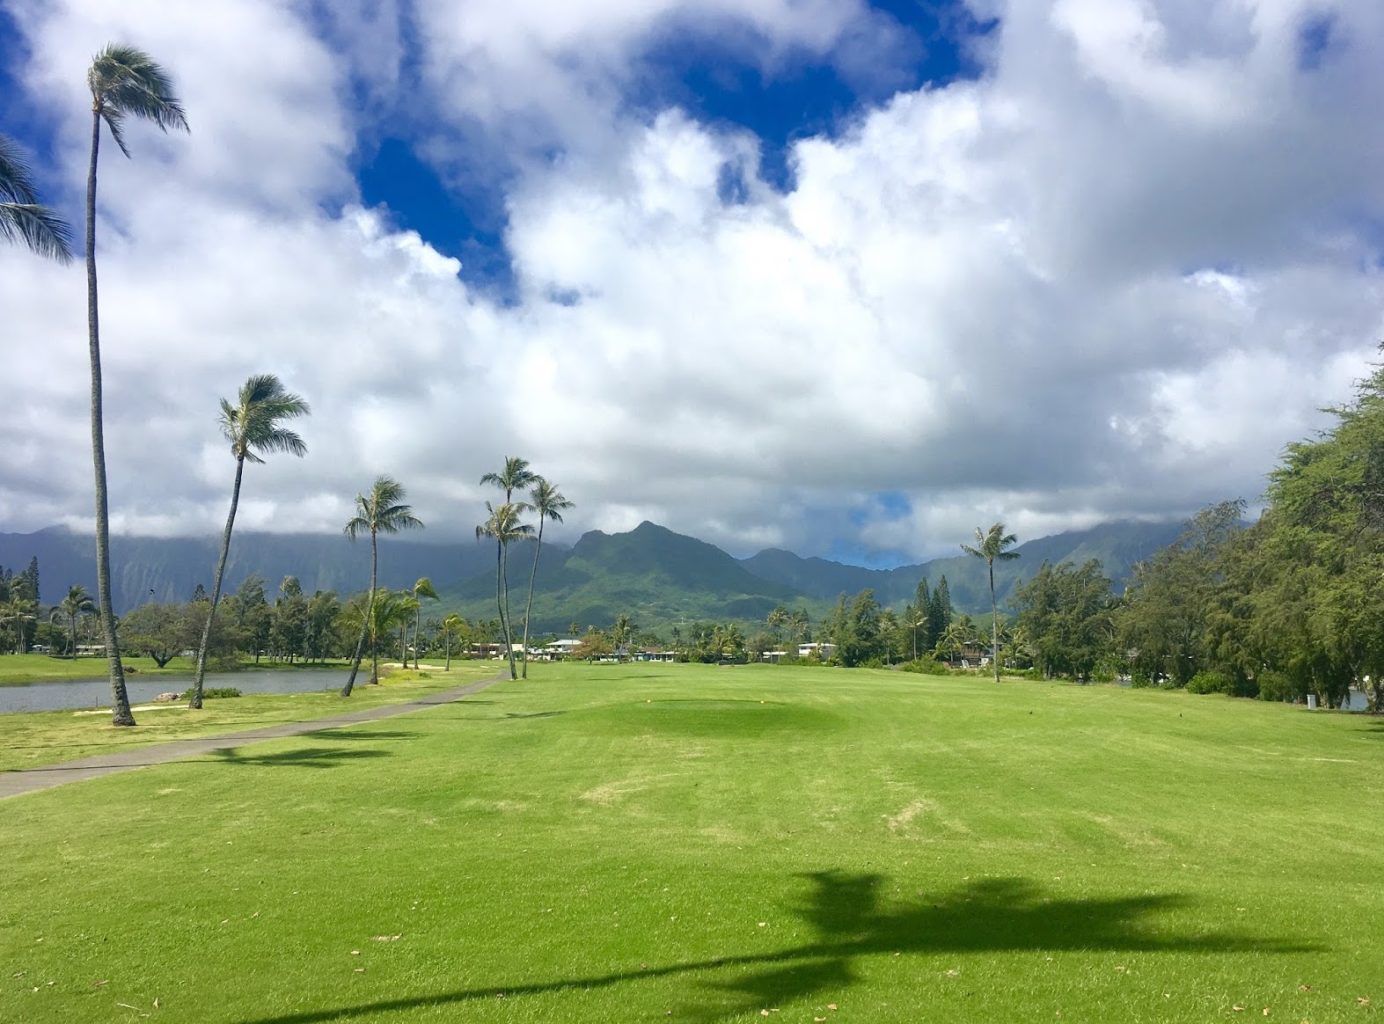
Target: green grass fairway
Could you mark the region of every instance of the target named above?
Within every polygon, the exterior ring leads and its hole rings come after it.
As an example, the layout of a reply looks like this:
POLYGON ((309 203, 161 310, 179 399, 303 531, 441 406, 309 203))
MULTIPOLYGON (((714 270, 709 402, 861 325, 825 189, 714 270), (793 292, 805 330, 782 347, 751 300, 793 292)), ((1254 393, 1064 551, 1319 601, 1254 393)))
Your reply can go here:
POLYGON ((1384 805, 1376 782, 1384 762, 1384 726, 1378 720, 1182 694, 823 669, 536 665, 528 682, 506 683, 459 704, 335 732, 247 746, 225 756, 141 770, 0 802, 0 1020, 17 1022, 156 1021, 243 1024, 474 1022, 1036 1022, 1371 1021, 1384 1005, 1384 805))

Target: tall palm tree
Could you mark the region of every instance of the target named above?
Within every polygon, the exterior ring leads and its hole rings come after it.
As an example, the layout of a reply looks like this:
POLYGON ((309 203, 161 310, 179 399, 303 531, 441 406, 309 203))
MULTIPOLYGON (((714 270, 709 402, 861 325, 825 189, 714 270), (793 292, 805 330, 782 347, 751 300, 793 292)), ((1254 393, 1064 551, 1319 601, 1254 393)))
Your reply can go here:
POLYGON ((77 643, 77 621, 80 616, 92 614, 96 611, 95 603, 84 587, 79 584, 70 587, 67 594, 51 612, 50 621, 60 616, 69 623, 69 657, 74 659, 77 643))
POLYGON ((411 506, 403 503, 406 493, 402 484, 387 476, 379 476, 374 484, 369 495, 359 494, 356 499, 356 515, 346 523, 344 533, 354 541, 361 533, 368 533, 371 544, 371 571, 368 603, 349 678, 342 691, 342 696, 350 696, 358 673, 367 633, 371 642, 372 664, 371 682, 378 682, 378 647, 374 608, 377 584, 377 538, 379 533, 394 534, 406 529, 420 528, 424 525, 413 513, 411 506))
POLYGON ((414 642, 414 670, 419 669, 419 649, 421 645, 421 598, 427 598, 433 600, 438 600, 439 596, 429 577, 421 577, 415 582, 412 593, 415 603, 414 642))
POLYGON ((1006 550, 1018 542, 1015 534, 1006 534, 1003 522, 996 522, 985 532, 978 526, 975 531, 976 546, 962 544, 960 548, 967 553, 986 561, 989 574, 989 585, 992 609, 992 661, 995 682, 999 683, 1000 675, 998 652, 998 621, 995 596, 994 561, 1006 561, 1018 558, 1020 553, 1006 550))
MULTIPOLYGON (((509 454, 502 469, 497 473, 488 473, 480 478, 480 483, 492 483, 505 493, 505 505, 513 505, 513 524, 519 523, 519 517, 527 507, 523 502, 515 502, 512 495, 538 482, 538 474, 529 468, 529 459, 509 454)), ((500 605, 500 626, 511 654, 511 676, 513 672, 513 641, 509 611, 509 556, 508 541, 495 540, 495 594, 500 605)), ((483 533, 482 527, 476 526, 476 537, 494 537, 489 533, 483 533)), ((486 512, 493 516, 495 511, 487 500, 486 512)))
POLYGON ((487 520, 476 527, 477 539, 488 537, 497 540, 497 605, 499 610, 501 631, 507 652, 512 679, 518 679, 518 674, 513 649, 511 626, 508 617, 508 599, 506 566, 508 544, 532 536, 535 528, 520 521, 523 504, 508 501, 496 508, 486 501, 487 520))
POLYGON ((172 83, 162 68, 137 48, 112 43, 95 57, 86 77, 92 96, 92 126, 86 206, 85 242, 88 295, 89 349, 91 372, 91 430, 95 486, 98 607, 106 647, 113 698, 113 723, 122 726, 136 725, 129 704, 119 652, 110 581, 108 501, 102 417, 102 383, 99 341, 98 298, 95 253, 95 225, 98 155, 103 121, 116 144, 128 158, 129 152, 122 135, 125 118, 132 116, 149 120, 166 132, 170 127, 188 130, 184 110, 172 91, 172 83))
POLYGON ((524 618, 523 641, 523 678, 527 679, 527 660, 531 610, 545 521, 550 520, 560 524, 563 520, 562 513, 574 507, 574 503, 561 494, 556 485, 538 476, 530 492, 530 506, 538 517, 535 553, 532 565, 524 618))
POLYGON ((40 203, 33 180, 17 145, 6 136, 0 134, 0 237, 10 241, 20 240, 34 253, 66 263, 72 259, 70 230, 65 222, 40 203))
POLYGON ((250 376, 239 391, 237 404, 221 399, 219 423, 223 435, 229 444, 236 465, 231 500, 214 577, 207 618, 202 634, 189 708, 198 709, 203 706, 203 685, 208 647, 218 604, 237 510, 245 462, 264 463, 259 453, 284 452, 300 457, 306 454, 306 445, 297 433, 281 425, 280 421, 306 415, 310 412, 308 403, 299 396, 287 391, 279 379, 270 373, 250 376))

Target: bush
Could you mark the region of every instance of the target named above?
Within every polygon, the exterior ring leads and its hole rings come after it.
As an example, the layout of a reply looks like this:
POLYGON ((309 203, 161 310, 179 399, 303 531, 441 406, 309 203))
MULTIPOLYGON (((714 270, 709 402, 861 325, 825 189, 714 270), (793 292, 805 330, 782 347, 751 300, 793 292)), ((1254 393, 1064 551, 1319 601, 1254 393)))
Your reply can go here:
POLYGON ((1266 700, 1294 702, 1301 700, 1306 696, 1305 690, 1286 674, 1278 671, 1268 670, 1259 673, 1257 680, 1260 698, 1266 700))
POLYGON ((903 671, 940 676, 950 675, 951 671, 946 664, 929 657, 923 657, 904 663, 901 667, 903 671))
POLYGON ((1222 672, 1211 670, 1204 670, 1196 673, 1188 683, 1186 688, 1190 693, 1199 694, 1232 694, 1235 688, 1232 679, 1222 672))
MULTIPOLYGON (((243 695, 238 688, 230 687, 203 687, 203 699, 238 698, 243 695)), ((192 690, 190 689, 180 695, 179 700, 189 700, 192 695, 192 690)))

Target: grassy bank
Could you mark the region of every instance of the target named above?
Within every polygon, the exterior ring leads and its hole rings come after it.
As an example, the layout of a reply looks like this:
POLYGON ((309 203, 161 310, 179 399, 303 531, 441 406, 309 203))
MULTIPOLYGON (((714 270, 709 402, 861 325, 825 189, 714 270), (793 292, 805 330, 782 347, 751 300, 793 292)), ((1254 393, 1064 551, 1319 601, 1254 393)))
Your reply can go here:
POLYGON ((33 1021, 192 1020, 225 1024, 310 1024, 314 1022, 897 1021, 1370 1021, 1384 1002, 1383 801, 1372 781, 1384 763, 1384 729, 1371 719, 1181 694, 814 669, 537 665, 527 683, 507 683, 466 702, 345 730, 248 746, 229 755, 142 770, 0 802, 7 879, 0 914, 0 1019, 33 1021))
MULTIPOLYGON (((358 684, 351 698, 343 699, 334 692, 243 696, 239 698, 208 700, 201 711, 189 711, 182 702, 137 712, 138 727, 131 729, 111 726, 108 712, 96 713, 65 711, 0 714, 0 771, 33 768, 72 759, 192 737, 234 732, 272 723, 320 718, 351 710, 403 702, 493 675, 501 669, 497 662, 454 662, 452 672, 426 666, 421 673, 398 670, 386 675, 378 686, 358 684)), ((362 678, 369 678, 367 665, 362 678)))
MULTIPOLYGON (((0 686, 107 678, 107 662, 104 657, 84 656, 69 658, 39 654, 11 654, 0 656, 0 686)), ((122 663, 131 678, 171 676, 189 676, 195 672, 196 658, 174 657, 162 668, 150 657, 122 655, 122 663)), ((340 668, 350 662, 341 660, 306 663, 271 662, 263 659, 257 663, 248 659, 231 666, 219 665, 210 670, 215 672, 238 671, 312 671, 327 668, 340 668)))

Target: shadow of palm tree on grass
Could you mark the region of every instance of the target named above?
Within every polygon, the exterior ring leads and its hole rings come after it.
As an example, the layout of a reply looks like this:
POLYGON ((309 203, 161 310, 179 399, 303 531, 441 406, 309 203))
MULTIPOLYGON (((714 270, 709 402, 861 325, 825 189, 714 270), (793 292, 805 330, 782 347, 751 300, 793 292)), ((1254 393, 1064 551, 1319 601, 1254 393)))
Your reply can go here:
POLYGON ((601 989, 659 978, 684 977, 702 987, 706 997, 675 1012, 675 1019, 712 1022, 824 993, 839 994, 859 980, 855 967, 858 958, 882 955, 1032 951, 1242 952, 1285 953, 1319 950, 1314 944, 1228 932, 1175 935, 1155 926, 1152 915, 1190 905, 1188 898, 1174 894, 1101 899, 1050 899, 1035 884, 1018 878, 978 881, 933 899, 890 908, 880 904, 881 874, 851 874, 833 870, 806 875, 812 888, 801 904, 789 910, 814 929, 814 940, 778 951, 742 954, 572 978, 493 985, 243 1021, 242 1024, 316 1024, 375 1014, 506 997, 601 989), (729 981, 706 977, 731 968, 762 968, 729 981))
POLYGON ((264 767, 299 767, 320 769, 336 767, 349 762, 389 756, 388 751, 345 747, 307 747, 273 753, 251 754, 238 754, 238 748, 224 748, 213 751, 215 762, 264 767))

